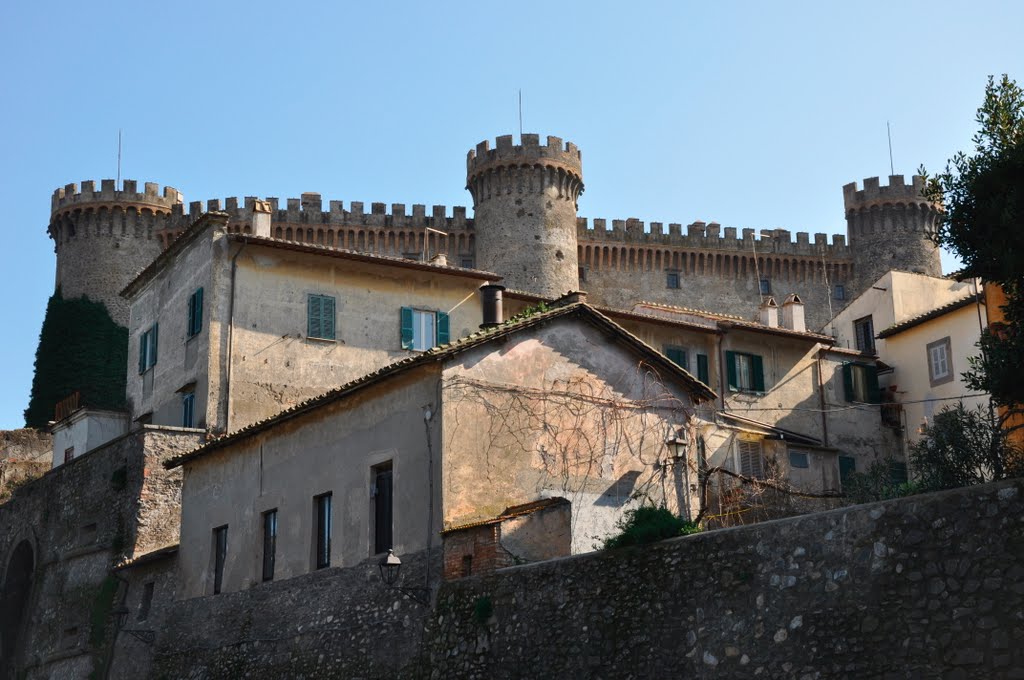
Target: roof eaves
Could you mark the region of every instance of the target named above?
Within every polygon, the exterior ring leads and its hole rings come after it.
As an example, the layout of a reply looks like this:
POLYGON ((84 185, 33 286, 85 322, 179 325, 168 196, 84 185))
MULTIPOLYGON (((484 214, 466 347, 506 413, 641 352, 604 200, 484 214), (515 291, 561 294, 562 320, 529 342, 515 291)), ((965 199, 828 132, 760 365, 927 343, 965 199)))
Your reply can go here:
POLYGON ((877 338, 884 339, 903 332, 917 326, 972 304, 985 304, 984 296, 972 294, 951 302, 891 326, 878 333, 877 338))

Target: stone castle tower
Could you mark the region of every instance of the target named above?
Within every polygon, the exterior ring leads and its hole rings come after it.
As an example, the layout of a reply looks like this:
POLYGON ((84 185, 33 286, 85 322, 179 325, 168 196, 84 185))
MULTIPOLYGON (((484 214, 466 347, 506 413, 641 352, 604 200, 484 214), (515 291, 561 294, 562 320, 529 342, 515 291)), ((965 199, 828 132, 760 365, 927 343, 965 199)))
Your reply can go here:
POLYGON ((100 190, 96 191, 94 181, 83 181, 80 193, 76 184, 70 184, 53 192, 48 232, 54 242, 56 255, 56 276, 55 287, 60 289, 65 300, 84 296, 103 303, 116 324, 127 327, 129 313, 127 302, 118 295, 123 287, 161 252, 162 246, 159 234, 173 212, 180 212, 181 194, 173 187, 165 187, 162 192, 156 183, 145 183, 143 192, 138 192, 136 180, 124 180, 122 190, 117 190, 114 180, 102 180, 100 190))
POLYGON ((843 191, 849 241, 854 256, 856 276, 854 288, 858 291, 864 290, 888 270, 897 269, 935 276, 942 276, 939 250, 929 237, 935 230, 942 209, 922 195, 925 185, 924 177, 913 176, 910 185, 905 184, 903 175, 889 176, 889 186, 881 186, 878 177, 865 179, 863 190, 858 191, 856 182, 845 185, 843 191))
POLYGON ((546 145, 541 145, 538 134, 522 134, 522 145, 513 145, 511 135, 497 137, 494 150, 486 140, 469 152, 467 159, 467 188, 473 197, 476 241, 476 267, 503 274, 506 287, 554 298, 579 288, 576 226, 578 198, 583 191, 581 154, 576 145, 548 135, 546 145))

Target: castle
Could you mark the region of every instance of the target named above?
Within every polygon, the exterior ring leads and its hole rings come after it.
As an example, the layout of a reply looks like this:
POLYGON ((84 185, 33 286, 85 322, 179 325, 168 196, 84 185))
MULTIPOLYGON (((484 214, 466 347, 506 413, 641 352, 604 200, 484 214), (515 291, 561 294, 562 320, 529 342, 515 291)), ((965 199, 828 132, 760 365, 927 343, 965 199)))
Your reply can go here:
MULTIPOLYGON (((753 319, 763 295, 798 293, 807 306, 808 326, 818 328, 885 271, 895 269, 941 276, 938 250, 929 240, 939 209, 922 196, 923 178, 891 176, 887 187, 874 178, 842 187, 848 236, 796 233, 781 229, 759 231, 696 221, 686 226, 628 219, 591 219, 578 216, 578 202, 584 189, 581 150, 550 135, 544 145, 537 134, 524 134, 518 146, 510 134, 478 145, 467 156, 467 187, 473 199, 474 217, 467 217, 466 208, 416 205, 372 203, 368 212, 362 202, 330 200, 326 211, 319 193, 306 193, 281 205, 277 198, 268 198, 274 238, 412 259, 444 255, 451 264, 500 273, 508 288, 550 299, 572 290, 586 289, 595 303, 626 309, 639 300, 704 309, 753 319)), ((127 304, 118 294, 122 287, 204 212, 203 202, 191 202, 186 213, 182 193, 147 182, 139 193, 137 181, 102 180, 98 191, 91 180, 54 191, 49 229, 57 256, 57 283, 66 299, 83 295, 104 302, 117 324, 127 325, 127 304)), ((251 233, 256 197, 207 200, 205 210, 226 212, 231 233, 251 233)))

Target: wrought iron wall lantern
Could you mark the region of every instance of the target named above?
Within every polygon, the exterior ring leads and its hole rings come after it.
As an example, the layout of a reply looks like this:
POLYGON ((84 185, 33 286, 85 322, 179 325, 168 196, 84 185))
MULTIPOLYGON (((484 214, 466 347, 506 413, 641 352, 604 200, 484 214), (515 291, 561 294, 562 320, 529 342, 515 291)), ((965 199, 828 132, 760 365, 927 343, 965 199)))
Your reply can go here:
POLYGON ((141 629, 130 629, 124 628, 131 610, 127 608, 124 607, 112 610, 111 614, 114 620, 115 633, 126 633, 146 644, 151 645, 155 642, 156 634, 155 630, 141 629))
POLYGON ((399 579, 402 564, 400 559, 395 555, 393 549, 389 549, 387 555, 382 558, 378 564, 382 581, 390 589, 400 592, 419 604, 428 606, 430 602, 431 589, 427 587, 405 587, 396 585, 399 579))

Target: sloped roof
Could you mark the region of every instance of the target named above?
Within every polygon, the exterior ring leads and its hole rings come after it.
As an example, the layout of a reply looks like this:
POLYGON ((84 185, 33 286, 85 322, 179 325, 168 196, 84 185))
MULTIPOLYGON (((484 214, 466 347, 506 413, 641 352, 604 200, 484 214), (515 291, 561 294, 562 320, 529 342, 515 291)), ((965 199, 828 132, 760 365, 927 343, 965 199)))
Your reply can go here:
POLYGON ((984 304, 984 296, 971 294, 951 302, 891 326, 878 333, 877 338, 884 339, 902 332, 972 304, 980 302, 984 304))
POLYGON ((506 520, 531 514, 559 505, 569 505, 570 501, 561 497, 553 497, 538 500, 506 508, 501 514, 495 517, 459 525, 442 530, 440 534, 448 534, 459 531, 482 526, 497 524, 506 520))
POLYGON ((715 392, 687 371, 593 308, 583 303, 573 303, 479 331, 459 340, 424 351, 386 366, 323 394, 296 405, 264 420, 253 423, 234 432, 212 440, 192 451, 172 458, 164 463, 165 468, 172 469, 198 457, 269 429, 275 425, 345 398, 360 390, 417 367, 444 360, 481 345, 560 318, 577 317, 610 334, 687 387, 696 401, 712 400, 718 397, 715 392))
POLYGON ((765 434, 775 435, 783 440, 794 444, 819 448, 825 448, 821 439, 769 424, 745 417, 732 412, 721 412, 717 415, 724 420, 728 421, 741 428, 748 427, 763 430, 765 434))

